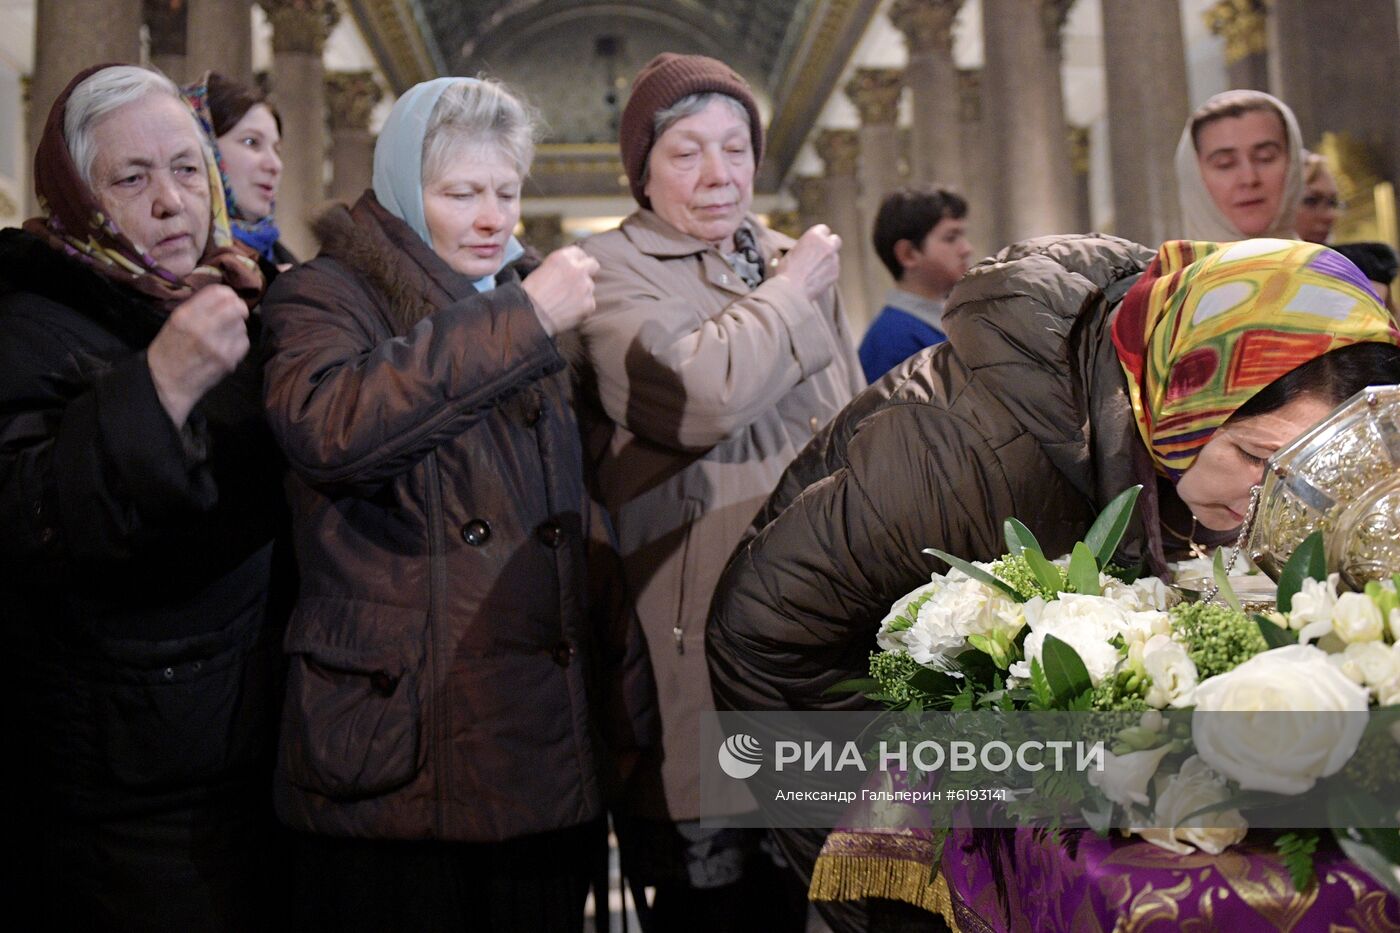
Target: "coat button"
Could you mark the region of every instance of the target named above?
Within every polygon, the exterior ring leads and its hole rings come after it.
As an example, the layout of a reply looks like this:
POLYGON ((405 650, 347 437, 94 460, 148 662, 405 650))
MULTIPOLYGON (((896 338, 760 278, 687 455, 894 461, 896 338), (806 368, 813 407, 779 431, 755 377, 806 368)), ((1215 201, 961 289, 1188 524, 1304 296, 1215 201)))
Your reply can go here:
POLYGON ((488 522, 479 518, 472 520, 462 527, 461 533, 465 542, 473 546, 482 546, 491 538, 491 528, 488 522))
POLYGON ((387 697, 393 694, 400 679, 382 670, 374 672, 371 676, 370 681, 372 689, 381 696, 387 697))
POLYGON ((549 547, 554 548, 558 548, 563 540, 563 531, 557 523, 553 522, 548 522, 537 528, 537 534, 540 541, 549 547))
POLYGON ((566 667, 570 664, 575 653, 575 649, 573 645, 565 640, 561 640, 553 648, 551 654, 555 663, 562 667, 566 667))
POLYGON ((533 427, 540 421, 544 413, 544 409, 543 405, 537 403, 527 411, 525 418, 526 424, 533 427))
POLYGON ((809 419, 809 425, 811 430, 815 433, 820 429, 821 425, 820 421, 817 416, 811 416, 809 419))

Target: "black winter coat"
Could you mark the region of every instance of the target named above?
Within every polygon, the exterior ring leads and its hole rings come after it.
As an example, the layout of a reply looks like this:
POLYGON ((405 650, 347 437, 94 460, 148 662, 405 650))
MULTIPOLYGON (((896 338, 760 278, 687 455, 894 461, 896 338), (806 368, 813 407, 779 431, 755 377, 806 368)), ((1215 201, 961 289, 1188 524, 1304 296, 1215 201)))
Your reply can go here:
MULTIPOLYGON (((144 351, 165 319, 146 297, 115 284, 21 230, 0 232, 0 589, 8 677, 5 704, 19 734, 9 747, 24 786, 19 805, 51 842, 63 827, 175 813, 227 814, 235 799, 270 812, 269 785, 280 663, 276 650, 287 608, 275 605, 275 538, 289 526, 281 486, 282 463, 259 406, 259 318, 249 318, 253 351, 236 372, 207 393, 178 432, 157 399, 144 351)), ((77 888, 91 879, 61 874, 48 880, 77 888)), ((107 883, 122 866, 117 859, 98 883, 107 883)), ((194 866, 197 845, 181 856, 194 866)))

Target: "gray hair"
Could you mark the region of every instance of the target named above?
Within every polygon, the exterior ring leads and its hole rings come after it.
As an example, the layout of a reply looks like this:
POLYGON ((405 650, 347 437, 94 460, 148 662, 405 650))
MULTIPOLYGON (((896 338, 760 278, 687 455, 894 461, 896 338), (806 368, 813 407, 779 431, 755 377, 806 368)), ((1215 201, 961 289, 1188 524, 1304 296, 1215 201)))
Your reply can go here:
POLYGON ((488 79, 463 81, 448 88, 434 106, 423 141, 421 175, 424 186, 441 175, 450 151, 460 145, 495 145, 512 162, 522 178, 527 175, 532 162, 539 119, 538 111, 499 82, 488 79))
POLYGON ((745 105, 732 96, 717 92, 699 92, 682 97, 670 106, 656 112, 653 118, 653 140, 659 139, 665 131, 680 120, 698 114, 707 108, 712 102, 721 101, 728 105, 737 117, 747 125, 751 122, 750 114, 745 105))
MULTIPOLYGON (((91 172, 96 153, 92 135, 95 127, 104 117, 123 106, 143 99, 148 96, 164 94, 185 104, 179 88, 166 75, 138 66, 118 65, 97 71, 76 86, 65 104, 63 130, 69 154, 84 184, 92 188, 91 172)), ((192 112, 190 118, 203 147, 208 143, 192 112)))
MULTIPOLYGON (((656 112, 653 117, 653 146, 670 127, 681 120, 700 113, 714 102, 724 102, 745 125, 751 125, 751 116, 744 104, 732 96, 718 92, 699 92, 682 97, 669 106, 656 112)), ((649 179, 649 157, 643 162, 640 183, 644 189, 649 179)))

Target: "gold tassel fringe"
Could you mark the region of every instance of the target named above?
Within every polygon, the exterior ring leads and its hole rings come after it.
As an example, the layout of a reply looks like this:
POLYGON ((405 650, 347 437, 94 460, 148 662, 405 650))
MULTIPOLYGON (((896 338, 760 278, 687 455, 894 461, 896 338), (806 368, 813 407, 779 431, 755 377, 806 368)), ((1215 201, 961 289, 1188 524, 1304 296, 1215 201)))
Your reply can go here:
POLYGON ((815 864, 809 892, 810 901, 855 900, 870 897, 878 897, 906 902, 942 916, 954 933, 960 933, 955 921, 951 895, 946 880, 940 871, 930 883, 928 866, 909 861, 870 857, 821 855, 815 864))

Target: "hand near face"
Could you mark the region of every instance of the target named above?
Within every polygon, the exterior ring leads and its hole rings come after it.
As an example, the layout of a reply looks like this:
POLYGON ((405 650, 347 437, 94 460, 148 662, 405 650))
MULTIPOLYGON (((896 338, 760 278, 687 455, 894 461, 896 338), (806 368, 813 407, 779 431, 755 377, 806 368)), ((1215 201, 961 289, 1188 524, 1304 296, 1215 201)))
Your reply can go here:
POLYGON ((523 281, 522 286, 534 305, 547 333, 551 336, 576 327, 595 306, 593 278, 599 268, 598 262, 576 246, 568 246, 551 253, 537 269, 523 281))
POLYGON ((776 276, 786 278, 803 291, 809 300, 816 300, 837 282, 840 269, 839 261, 840 237, 832 233, 826 225, 818 224, 807 230, 796 243, 779 262, 776 268, 776 276))
POLYGON ((147 360, 158 398, 177 427, 182 427, 192 408, 207 391, 232 372, 247 354, 250 346, 246 323, 249 309, 231 288, 220 285, 205 287, 176 308, 148 347, 147 360))

